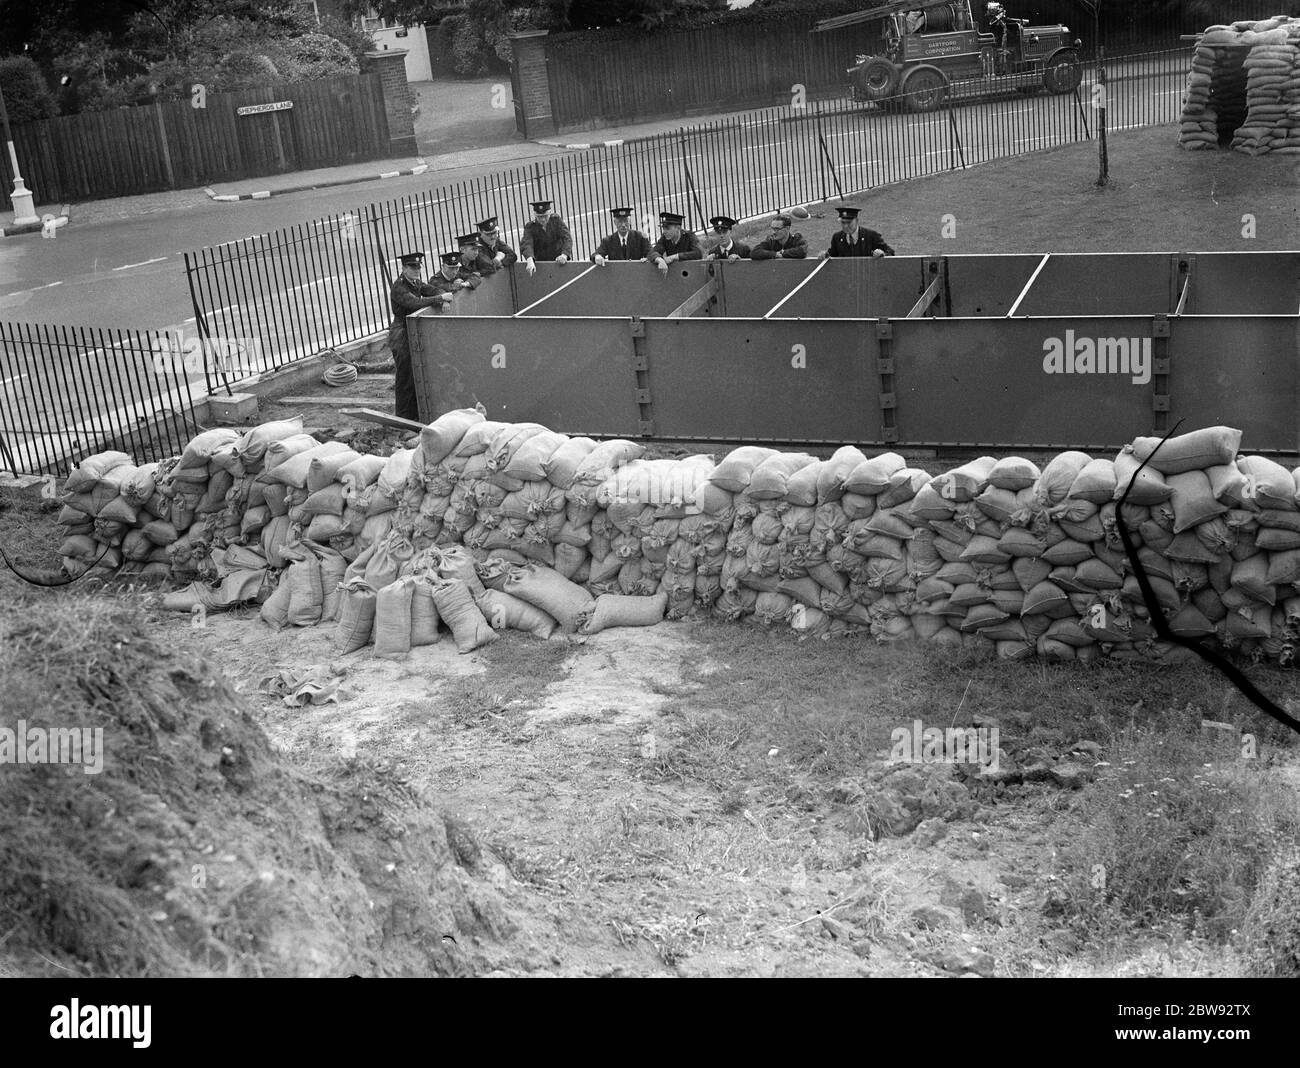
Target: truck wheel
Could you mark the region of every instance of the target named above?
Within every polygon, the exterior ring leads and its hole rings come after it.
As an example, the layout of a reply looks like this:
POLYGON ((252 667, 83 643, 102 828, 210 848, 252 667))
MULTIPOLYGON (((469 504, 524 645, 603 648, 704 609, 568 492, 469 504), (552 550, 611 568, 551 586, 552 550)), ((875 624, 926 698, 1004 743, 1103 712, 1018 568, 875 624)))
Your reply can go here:
POLYGON ((947 85, 941 73, 931 68, 919 68, 908 74, 902 85, 902 92, 906 107, 913 112, 927 112, 935 110, 941 106, 946 95, 947 85))
POLYGON ((889 60, 877 57, 868 61, 861 70, 859 85, 864 99, 871 101, 881 101, 895 94, 898 84, 898 70, 889 60))
POLYGON ((1078 87, 1082 79, 1082 67, 1076 52, 1072 50, 1059 53, 1050 60, 1044 72, 1044 85, 1053 94, 1063 94, 1071 92, 1078 87))

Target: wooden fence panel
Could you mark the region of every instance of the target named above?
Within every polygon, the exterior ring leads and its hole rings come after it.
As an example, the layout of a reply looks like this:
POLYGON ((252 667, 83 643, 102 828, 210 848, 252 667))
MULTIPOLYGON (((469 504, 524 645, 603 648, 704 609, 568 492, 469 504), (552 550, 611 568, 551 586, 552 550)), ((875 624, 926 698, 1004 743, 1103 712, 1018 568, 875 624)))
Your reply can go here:
MULTIPOLYGON (((387 157, 390 147, 381 80, 375 73, 280 85, 228 94, 208 94, 205 107, 195 109, 189 99, 101 112, 91 112, 13 125, 15 144, 25 179, 41 204, 130 195, 230 181, 301 169, 319 168, 387 157), (239 106, 293 100, 293 109, 239 117, 239 106)), ((0 211, 9 211, 12 176, 6 154, 0 152, 0 211)))

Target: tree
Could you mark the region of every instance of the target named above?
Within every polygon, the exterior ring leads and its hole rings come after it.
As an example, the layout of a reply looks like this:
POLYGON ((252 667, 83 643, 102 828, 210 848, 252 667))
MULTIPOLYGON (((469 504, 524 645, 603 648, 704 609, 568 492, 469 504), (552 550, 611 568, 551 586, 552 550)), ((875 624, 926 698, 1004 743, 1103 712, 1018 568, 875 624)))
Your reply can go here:
POLYGON ((312 79, 358 72, 357 57, 372 46, 368 36, 335 20, 321 26, 294 0, 97 0, 88 13, 70 0, 49 0, 40 4, 0 0, 0 25, 5 25, 5 47, 26 48, 55 82, 67 78, 61 101, 64 111, 93 110, 186 97, 197 82, 214 91, 227 91, 284 81, 312 79))
POLYGON ((38 65, 32 60, 24 56, 12 56, 0 60, 0 89, 3 93, 10 121, 16 123, 52 117, 58 114, 58 108, 38 65))

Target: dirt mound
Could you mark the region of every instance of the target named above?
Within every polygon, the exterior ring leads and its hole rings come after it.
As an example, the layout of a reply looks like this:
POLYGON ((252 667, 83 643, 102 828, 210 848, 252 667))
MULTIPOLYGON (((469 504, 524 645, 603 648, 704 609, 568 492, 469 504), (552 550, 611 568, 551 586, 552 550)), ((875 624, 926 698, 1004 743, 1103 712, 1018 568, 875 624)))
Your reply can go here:
POLYGON ((27 594, 6 583, 7 610, 0 622, 0 672, 7 693, 0 718, 0 897, 6 934, 0 971, 25 974, 132 975, 464 975, 499 968, 518 929, 508 913, 509 875, 465 824, 439 814, 407 781, 383 765, 321 757, 308 767, 288 766, 218 670, 186 643, 163 638, 137 602, 44 592, 27 594))

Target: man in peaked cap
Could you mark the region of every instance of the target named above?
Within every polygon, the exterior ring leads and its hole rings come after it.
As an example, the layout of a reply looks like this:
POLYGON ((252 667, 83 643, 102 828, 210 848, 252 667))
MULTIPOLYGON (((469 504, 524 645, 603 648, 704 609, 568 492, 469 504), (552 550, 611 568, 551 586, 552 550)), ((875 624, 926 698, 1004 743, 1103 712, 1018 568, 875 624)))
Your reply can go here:
POLYGON ((518 259, 517 254, 500 240, 496 216, 477 222, 478 237, 477 258, 473 269, 485 277, 503 268, 513 265, 518 259))
POLYGON ((457 239, 461 265, 459 273, 459 277, 468 284, 468 288, 475 289, 482 283, 482 275, 477 271, 478 247, 478 235, 477 232, 461 235, 457 239))
POLYGON ((423 283, 421 277, 424 253, 409 253, 399 258, 403 269, 390 288, 390 305, 393 316, 388 335, 388 341, 393 354, 395 366, 395 414, 399 417, 416 421, 421 421, 412 373, 406 317, 426 307, 443 306, 452 300, 451 292, 443 286, 423 283))
POLYGON ((752 260, 763 260, 777 258, 806 258, 807 252, 806 241, 801 234, 792 232, 792 216, 783 213, 776 216, 771 223, 769 237, 752 249, 751 256, 752 260))
POLYGON ((520 254, 526 262, 528 272, 531 276, 536 270, 535 260, 552 261, 563 264, 572 258, 573 252, 571 232, 563 220, 551 210, 553 202, 546 200, 531 202, 535 218, 526 225, 521 239, 520 254))
POLYGON ((650 242, 643 234, 631 228, 631 217, 634 211, 630 206, 611 209, 616 232, 603 238, 597 252, 592 254, 591 260, 599 266, 604 266, 610 260, 621 261, 646 260, 651 250, 650 242))
POLYGON ((670 212, 661 212, 659 219, 661 235, 652 248, 651 258, 658 270, 666 275, 669 264, 679 261, 703 259, 703 253, 696 235, 692 232, 683 230, 684 216, 670 212))
POLYGON ((719 260, 736 261, 750 258, 751 252, 750 246, 733 240, 731 233, 737 221, 727 216, 716 216, 709 220, 713 230, 720 240, 710 251, 706 258, 719 260))
POLYGON ((882 235, 875 231, 861 226, 858 221, 859 208, 851 206, 842 206, 837 209, 841 230, 832 236, 830 248, 818 258, 837 257, 864 257, 869 256, 877 258, 896 255, 894 249, 884 241, 882 235))

